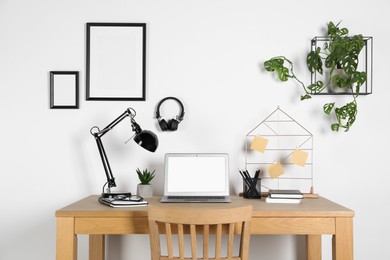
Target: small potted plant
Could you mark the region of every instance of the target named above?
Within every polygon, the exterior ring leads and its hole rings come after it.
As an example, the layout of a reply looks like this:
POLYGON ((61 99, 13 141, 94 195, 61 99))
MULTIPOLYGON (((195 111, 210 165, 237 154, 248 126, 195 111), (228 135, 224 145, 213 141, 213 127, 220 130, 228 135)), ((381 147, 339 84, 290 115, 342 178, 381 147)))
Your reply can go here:
POLYGON ((150 172, 148 169, 144 169, 142 172, 138 167, 136 171, 140 182, 137 186, 137 195, 138 195, 144 198, 149 198, 153 196, 153 191, 152 186, 150 183, 150 182, 154 177, 155 170, 152 171, 154 172, 150 172))

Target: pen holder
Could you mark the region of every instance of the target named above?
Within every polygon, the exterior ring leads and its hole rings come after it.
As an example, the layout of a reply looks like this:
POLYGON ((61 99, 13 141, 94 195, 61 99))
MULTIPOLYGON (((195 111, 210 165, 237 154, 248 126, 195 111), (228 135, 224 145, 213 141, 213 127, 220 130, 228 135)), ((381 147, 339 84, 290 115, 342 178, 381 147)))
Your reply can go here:
POLYGON ((251 183, 250 187, 244 180, 243 183, 243 197, 247 199, 256 199, 261 198, 261 180, 260 178, 256 179, 255 178, 251 178, 251 183))

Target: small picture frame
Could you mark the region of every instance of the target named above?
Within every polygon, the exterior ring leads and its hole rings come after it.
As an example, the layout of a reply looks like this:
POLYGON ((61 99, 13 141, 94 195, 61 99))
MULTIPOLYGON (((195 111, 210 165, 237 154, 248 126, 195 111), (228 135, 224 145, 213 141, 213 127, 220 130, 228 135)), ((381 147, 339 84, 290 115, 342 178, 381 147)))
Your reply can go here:
POLYGON ((86 100, 109 100, 113 101, 118 100, 145 101, 146 57, 146 23, 86 23, 86 30, 86 100))
POLYGON ((50 109, 79 109, 79 71, 50 71, 50 109))

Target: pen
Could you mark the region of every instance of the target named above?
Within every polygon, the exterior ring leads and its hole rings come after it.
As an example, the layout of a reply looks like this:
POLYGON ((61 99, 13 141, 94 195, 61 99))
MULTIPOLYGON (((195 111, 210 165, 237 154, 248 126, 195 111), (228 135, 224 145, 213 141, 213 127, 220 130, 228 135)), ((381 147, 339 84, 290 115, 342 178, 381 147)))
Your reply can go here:
POLYGON ((241 175, 243 179, 248 187, 249 188, 250 187, 250 183, 248 179, 247 178, 244 173, 239 170, 239 172, 241 175))
POLYGON ((260 196, 260 195, 256 188, 256 185, 258 181, 259 173, 260 175, 260 170, 257 170, 255 173, 254 179, 253 182, 254 190, 252 191, 254 191, 256 196, 260 196))

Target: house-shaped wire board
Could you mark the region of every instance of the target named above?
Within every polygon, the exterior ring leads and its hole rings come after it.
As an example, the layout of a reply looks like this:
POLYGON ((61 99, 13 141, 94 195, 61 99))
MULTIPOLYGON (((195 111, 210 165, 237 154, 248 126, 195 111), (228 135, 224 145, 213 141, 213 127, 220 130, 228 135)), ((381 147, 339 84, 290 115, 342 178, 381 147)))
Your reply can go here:
POLYGON ((267 191, 270 189, 298 189, 305 193, 313 193, 313 136, 309 131, 278 107, 278 108, 250 131, 246 136, 246 146, 245 167, 252 176, 257 169, 261 169, 261 179, 262 191, 267 191), (303 166, 290 162, 294 151, 303 151, 307 157, 303 166), (251 145, 256 137, 269 140, 263 152, 251 149, 251 145), (271 165, 280 162, 285 173, 276 178, 271 178, 269 170, 271 165))

